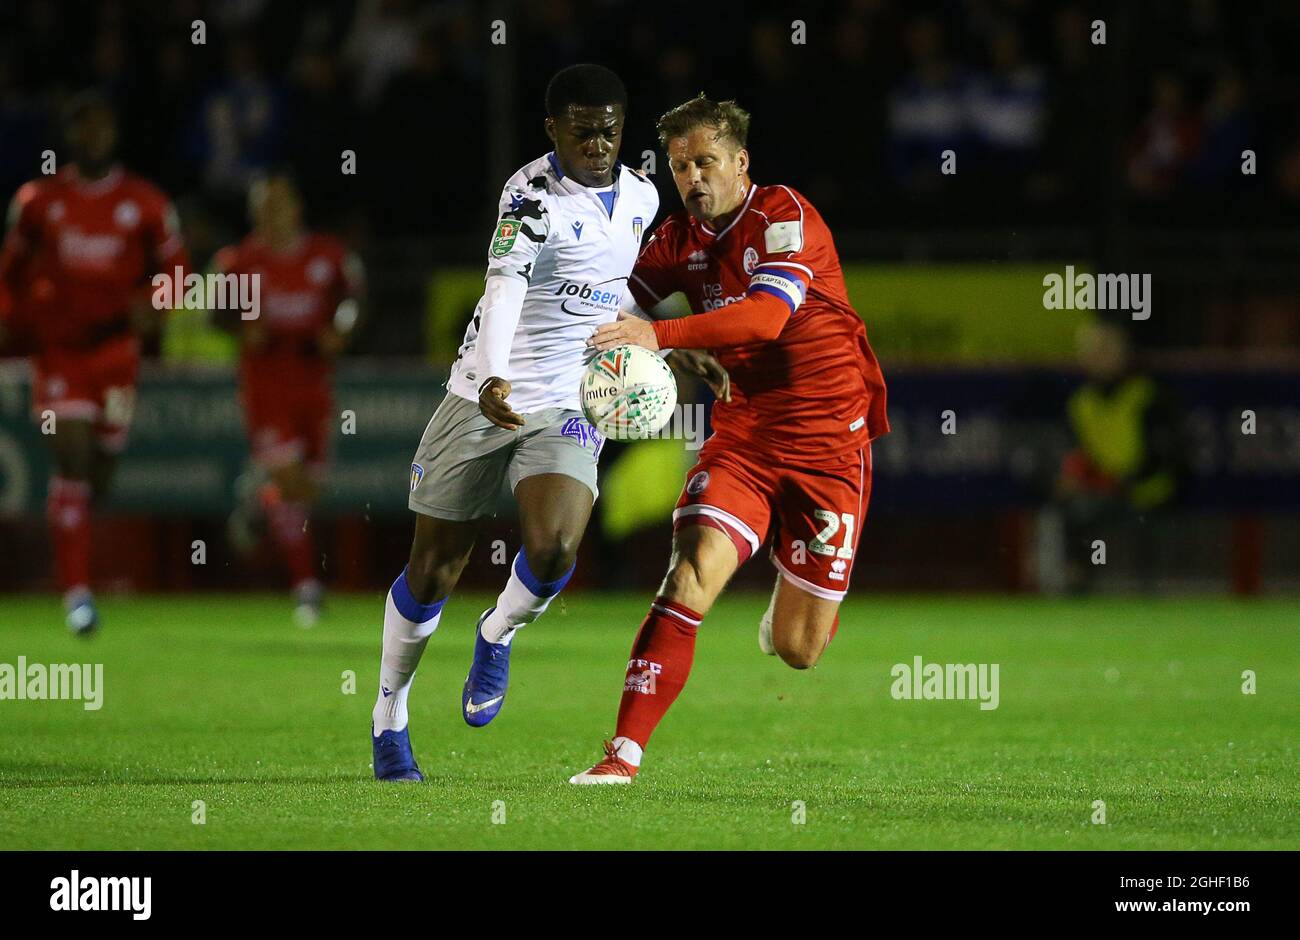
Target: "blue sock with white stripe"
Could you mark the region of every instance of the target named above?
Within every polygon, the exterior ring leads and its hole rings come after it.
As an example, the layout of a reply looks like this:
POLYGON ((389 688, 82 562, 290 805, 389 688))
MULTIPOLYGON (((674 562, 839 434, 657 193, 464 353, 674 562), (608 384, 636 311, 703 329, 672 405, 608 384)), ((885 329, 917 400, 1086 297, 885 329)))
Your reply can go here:
POLYGON ((509 644, 518 628, 535 620, 544 612, 551 601, 567 584, 574 570, 573 566, 555 581, 541 582, 530 569, 523 549, 515 556, 508 582, 498 597, 495 609, 482 624, 481 633, 487 641, 496 644, 509 644))
POLYGON ((429 604, 421 604, 412 596, 405 568, 393 584, 386 600, 379 691, 372 715, 376 735, 385 730, 401 731, 408 723, 407 700, 412 680, 428 640, 438 626, 442 609, 447 597, 429 604))

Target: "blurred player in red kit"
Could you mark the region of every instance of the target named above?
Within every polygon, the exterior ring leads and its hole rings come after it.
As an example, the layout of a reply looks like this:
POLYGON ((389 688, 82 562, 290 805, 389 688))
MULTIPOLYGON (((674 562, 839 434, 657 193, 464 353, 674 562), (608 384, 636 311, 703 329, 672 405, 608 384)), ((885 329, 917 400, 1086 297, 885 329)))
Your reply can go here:
POLYGON ((324 474, 335 416, 332 393, 334 364, 359 320, 364 276, 359 260, 338 239, 303 228, 301 196, 290 174, 276 171, 253 184, 248 198, 254 231, 240 243, 220 250, 214 261, 218 273, 257 280, 258 309, 219 311, 225 322, 237 328, 241 343, 240 394, 255 467, 252 476, 241 482, 240 501, 228 525, 235 547, 247 551, 257 543, 260 528, 267 527, 292 576, 297 623, 308 628, 318 620, 322 599, 322 586, 308 522, 324 474))
POLYGON ((730 375, 730 394, 712 408, 713 435, 706 441, 675 509, 671 566, 632 647, 614 736, 601 763, 571 778, 571 783, 627 783, 636 775, 650 735, 686 683, 693 659, 697 628, 735 570, 771 537, 771 558, 778 571, 773 597, 760 625, 759 646, 799 670, 815 665, 838 625, 838 606, 845 595, 870 493, 872 440, 888 431, 883 377, 861 319, 850 305, 832 236, 817 210, 795 190, 783 185, 757 186, 750 181, 746 143, 749 115, 732 102, 713 103, 702 95, 664 114, 657 126, 684 209, 668 217, 645 246, 628 284, 638 307, 650 311, 678 290, 687 294, 693 315, 654 322, 627 315, 596 330, 591 342, 600 351, 629 343, 652 349, 710 349, 730 375))
POLYGON ((65 114, 65 134, 72 162, 53 175, 28 182, 18 190, 9 211, 8 230, 0 256, 0 278, 10 294, 10 326, 20 326, 33 348, 33 413, 52 446, 56 471, 49 484, 47 506, 59 587, 63 590, 68 627, 80 635, 93 632, 99 620, 90 586, 91 508, 105 498, 118 455, 126 444, 134 406, 142 336, 157 331, 161 314, 152 304, 151 276, 160 271, 170 277, 189 266, 175 212, 165 193, 114 162, 118 126, 110 103, 96 92, 74 97, 65 114))

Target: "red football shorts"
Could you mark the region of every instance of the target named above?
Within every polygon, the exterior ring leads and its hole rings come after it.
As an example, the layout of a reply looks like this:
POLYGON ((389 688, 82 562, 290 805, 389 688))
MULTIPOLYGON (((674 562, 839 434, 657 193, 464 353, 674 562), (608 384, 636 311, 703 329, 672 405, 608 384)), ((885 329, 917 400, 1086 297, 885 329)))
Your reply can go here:
POLYGON ((300 461, 317 473, 323 468, 328 457, 333 415, 332 394, 328 380, 284 381, 278 376, 253 376, 245 373, 241 382, 241 400, 254 461, 270 469, 300 461))
POLYGON ((138 342, 131 336, 107 341, 91 349, 50 348, 33 357, 33 386, 32 395, 34 418, 39 423, 44 422, 47 412, 53 412, 57 426, 57 420, 81 420, 91 422, 100 446, 109 453, 119 453, 125 446, 134 412, 140 358, 138 342))
POLYGON ((772 535, 771 559, 786 580, 816 596, 839 601, 845 596, 870 495, 871 481, 871 445, 828 464, 812 467, 787 465, 731 446, 713 448, 707 442, 689 476, 674 513, 674 531, 687 524, 706 524, 720 529, 731 537, 743 562, 772 535))

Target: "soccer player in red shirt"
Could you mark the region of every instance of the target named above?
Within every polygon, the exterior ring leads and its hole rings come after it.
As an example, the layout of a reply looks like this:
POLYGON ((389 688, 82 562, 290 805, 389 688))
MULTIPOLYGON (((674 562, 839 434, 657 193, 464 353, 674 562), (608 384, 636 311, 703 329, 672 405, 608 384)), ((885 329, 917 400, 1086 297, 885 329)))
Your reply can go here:
POLYGON ((871 440, 888 431, 884 381, 861 320, 848 299, 833 238, 817 210, 800 194, 785 185, 758 186, 751 182, 746 144, 749 116, 733 102, 715 103, 702 95, 664 114, 657 126, 684 209, 664 220, 639 257, 628 285, 638 306, 648 311, 679 290, 689 298, 693 316, 652 322, 629 315, 596 329, 591 342, 599 351, 630 343, 652 349, 710 349, 730 375, 730 396, 713 407, 713 427, 674 511, 674 541, 669 570, 633 645, 613 739, 602 762, 570 779, 570 783, 627 783, 634 777, 651 734, 684 686, 692 664, 697 628, 735 570, 771 537, 771 558, 778 572, 772 601, 760 627, 760 646, 799 670, 816 664, 836 628, 870 494, 871 440))
POLYGON ((252 184, 249 201, 255 231, 240 243, 220 250, 214 262, 218 273, 259 279, 260 311, 222 311, 228 322, 237 323, 241 342, 240 393, 258 481, 246 488, 244 501, 232 518, 231 533, 238 547, 249 548, 256 522, 264 518, 290 572, 295 596, 295 618, 302 627, 312 626, 319 617, 322 593, 308 521, 326 465, 334 415, 332 393, 333 365, 359 318, 364 282, 361 261, 336 238, 303 228, 301 197, 290 174, 277 172, 252 184))
POLYGON ((175 212, 166 194, 145 180, 125 171, 114 159, 118 128, 108 100, 91 91, 71 101, 64 126, 72 162, 53 175, 28 182, 17 191, 9 211, 9 227, 0 256, 0 276, 11 295, 12 317, 22 321, 33 339, 33 411, 52 446, 56 470, 49 487, 47 505, 59 586, 63 590, 68 627, 78 634, 91 633, 99 622, 90 586, 90 509, 106 496, 117 456, 125 446, 132 416, 141 351, 140 336, 157 330, 160 314, 152 305, 151 275, 159 271, 171 276, 188 265, 175 212))

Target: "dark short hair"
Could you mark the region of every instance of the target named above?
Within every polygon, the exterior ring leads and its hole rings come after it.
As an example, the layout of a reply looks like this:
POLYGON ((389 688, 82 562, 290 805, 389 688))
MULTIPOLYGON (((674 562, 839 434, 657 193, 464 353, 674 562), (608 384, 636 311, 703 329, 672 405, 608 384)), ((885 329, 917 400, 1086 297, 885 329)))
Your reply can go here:
POLYGON ((608 68, 594 64, 577 64, 560 70, 549 81, 545 95, 545 103, 548 116, 552 118, 560 117, 571 106, 593 106, 616 105, 626 108, 627 100, 626 87, 618 75, 608 68))
POLYGON ((661 146, 666 148, 668 139, 686 135, 700 126, 716 128, 719 135, 728 139, 739 149, 746 146, 750 115, 733 100, 716 102, 701 94, 671 109, 660 117, 656 125, 661 146))

